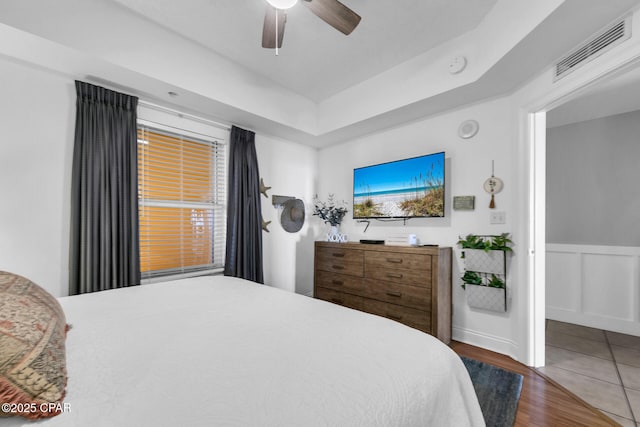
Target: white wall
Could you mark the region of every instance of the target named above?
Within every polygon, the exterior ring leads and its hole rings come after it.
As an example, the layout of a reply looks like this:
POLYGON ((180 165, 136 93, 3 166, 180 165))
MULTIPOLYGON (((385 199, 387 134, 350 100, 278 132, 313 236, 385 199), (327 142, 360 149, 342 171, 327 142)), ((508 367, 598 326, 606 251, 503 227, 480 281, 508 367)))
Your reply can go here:
MULTIPOLYGON (((454 247, 453 286, 453 338, 490 348, 512 355, 517 354, 517 337, 514 337, 513 320, 520 313, 510 308, 506 314, 498 314, 468 309, 460 281, 462 266, 459 258, 460 252, 456 244, 458 237, 469 233, 486 234, 513 233, 515 256, 526 253, 518 244, 522 239, 513 229, 514 194, 513 175, 518 172, 512 168, 512 134, 516 131, 514 114, 509 97, 489 101, 451 112, 325 149, 319 152, 319 195, 325 199, 330 192, 352 204, 353 168, 441 151, 446 153, 446 218, 412 219, 405 224, 373 221, 365 234, 365 225, 354 222, 349 212, 342 228, 355 242, 362 238, 382 239, 386 237, 416 233, 422 243, 454 247), (506 212, 506 225, 493 225, 489 223, 489 195, 483 191, 483 183, 491 174, 492 160, 495 160, 495 175, 503 179, 505 186, 503 191, 496 196, 496 211, 506 212), (479 121, 480 129, 476 136, 467 140, 461 139, 457 132, 460 123, 469 118, 479 121), (475 211, 452 211, 452 196, 472 195, 476 197, 475 211)), ((508 287, 512 300, 519 298, 520 283, 510 279, 516 275, 509 272, 508 287)))
POLYGON ((640 246, 640 229, 637 225, 640 208, 640 171, 638 164, 640 157, 640 145, 637 138, 640 133, 640 110, 548 129, 547 134, 547 242, 554 243, 615 246, 640 246))
POLYGON ((262 135, 256 135, 256 147, 261 175, 266 186, 272 187, 267 193, 269 198, 261 197, 263 219, 271 222, 268 227, 269 232, 263 232, 263 248, 265 275, 265 284, 311 296, 313 288, 313 243, 316 239, 317 231, 312 218, 312 202, 316 186, 317 164, 317 153, 315 149, 291 142, 262 135), (276 209, 272 203, 272 195, 290 196, 303 200, 306 213, 305 222, 301 230, 295 233, 285 232, 280 223, 281 209, 276 209))
POLYGON ((27 277, 57 296, 68 294, 68 251, 71 168, 72 161, 75 111, 75 92, 74 83, 71 79, 0 58, 0 79, 3 83, 0 92, 0 115, 2 122, 0 139, 0 270, 13 272, 27 277))

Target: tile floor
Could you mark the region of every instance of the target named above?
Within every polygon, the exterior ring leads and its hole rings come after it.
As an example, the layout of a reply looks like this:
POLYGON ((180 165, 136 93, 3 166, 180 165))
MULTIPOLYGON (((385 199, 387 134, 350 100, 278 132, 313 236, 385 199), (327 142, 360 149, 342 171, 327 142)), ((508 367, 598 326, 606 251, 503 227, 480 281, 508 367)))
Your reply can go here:
POLYGON ((640 337, 633 336, 550 320, 546 322, 546 366, 539 370, 623 426, 640 427, 640 337))

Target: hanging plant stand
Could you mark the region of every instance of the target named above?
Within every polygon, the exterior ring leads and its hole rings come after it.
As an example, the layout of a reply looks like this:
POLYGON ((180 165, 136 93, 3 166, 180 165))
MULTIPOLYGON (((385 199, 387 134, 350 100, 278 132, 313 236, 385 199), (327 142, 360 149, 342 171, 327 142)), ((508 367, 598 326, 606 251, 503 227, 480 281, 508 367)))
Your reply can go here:
POLYGON ((507 307, 506 298, 506 288, 498 288, 481 285, 475 285, 466 283, 466 288, 467 302, 469 307, 476 308, 498 312, 506 312, 507 307))
POLYGON ((512 250, 508 245, 512 243, 507 233, 497 236, 487 236, 469 235, 458 242, 463 247, 462 256, 465 266, 465 272, 462 278, 464 289, 465 287, 469 307, 498 312, 507 312, 506 275, 506 254, 512 250))
POLYGON ((482 272, 496 274, 504 274, 505 270, 506 252, 499 250, 492 250, 486 251, 483 249, 464 249, 465 270, 470 271, 482 272))

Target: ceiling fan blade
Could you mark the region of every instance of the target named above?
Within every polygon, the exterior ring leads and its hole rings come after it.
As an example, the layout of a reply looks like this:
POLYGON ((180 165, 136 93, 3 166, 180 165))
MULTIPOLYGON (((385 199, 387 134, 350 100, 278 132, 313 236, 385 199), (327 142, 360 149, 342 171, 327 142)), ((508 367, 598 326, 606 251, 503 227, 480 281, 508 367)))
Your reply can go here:
POLYGON ((283 39, 286 19, 286 15, 285 10, 277 9, 267 4, 263 28, 262 41, 262 48, 276 48, 276 15, 277 17, 277 34, 278 48, 281 48, 283 39))
POLYGON ((337 0, 306 0, 305 3, 311 10, 316 15, 330 25, 348 36, 357 26, 362 18, 359 15, 341 3, 337 0))

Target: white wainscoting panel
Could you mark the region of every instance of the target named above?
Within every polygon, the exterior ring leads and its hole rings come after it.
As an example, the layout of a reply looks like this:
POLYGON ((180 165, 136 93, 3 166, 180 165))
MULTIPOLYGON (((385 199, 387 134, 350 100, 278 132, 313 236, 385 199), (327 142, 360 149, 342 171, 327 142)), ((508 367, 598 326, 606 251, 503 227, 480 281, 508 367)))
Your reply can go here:
POLYGON ((583 311, 587 314, 598 315, 623 320, 633 321, 632 310, 634 291, 632 285, 634 281, 633 274, 634 256, 622 255, 582 253, 582 262, 583 311))
POLYGON ((547 249, 546 266, 547 270, 546 277, 546 306, 576 312, 581 311, 582 290, 580 284, 580 257, 575 253, 550 252, 547 244, 547 249))
POLYGON ((640 336, 640 248, 585 245, 546 244, 546 317, 550 319, 640 336))

